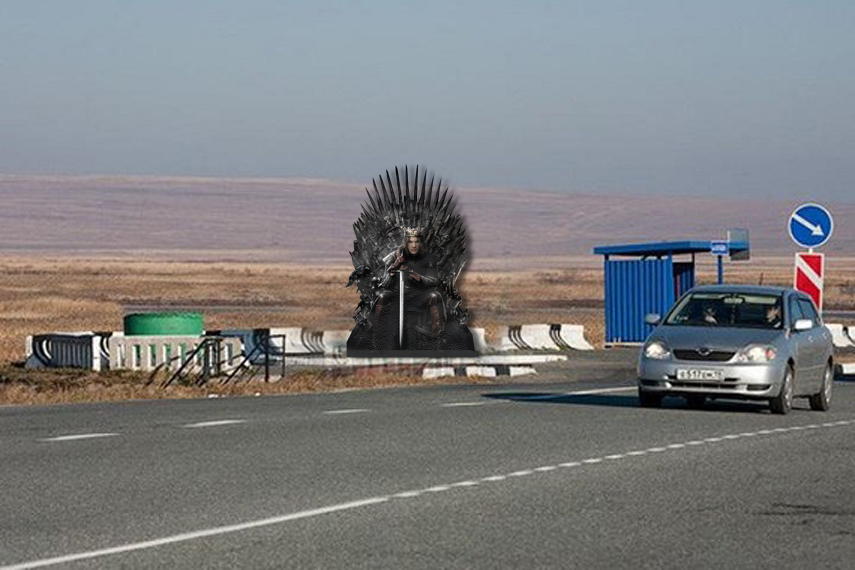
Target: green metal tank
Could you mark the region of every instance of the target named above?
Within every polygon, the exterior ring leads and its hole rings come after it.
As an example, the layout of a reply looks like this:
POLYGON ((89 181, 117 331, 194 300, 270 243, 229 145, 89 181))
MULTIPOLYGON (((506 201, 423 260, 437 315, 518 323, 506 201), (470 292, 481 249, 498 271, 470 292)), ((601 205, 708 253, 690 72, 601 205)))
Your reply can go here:
POLYGON ((187 312, 174 312, 172 313, 139 313, 129 314, 124 317, 124 332, 126 336, 160 336, 189 335, 200 336, 204 334, 203 313, 187 312))

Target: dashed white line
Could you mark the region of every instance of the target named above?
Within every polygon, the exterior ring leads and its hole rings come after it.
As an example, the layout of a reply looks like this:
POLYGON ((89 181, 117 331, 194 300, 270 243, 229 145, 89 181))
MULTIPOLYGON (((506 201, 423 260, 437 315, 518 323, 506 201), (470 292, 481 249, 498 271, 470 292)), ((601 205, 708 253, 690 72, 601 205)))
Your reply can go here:
POLYGON ((185 428, 201 428, 212 427, 237 424, 246 423, 246 420, 240 419, 229 419, 225 420, 218 420, 206 421, 188 424, 181 427, 185 428))
POLYGON ((118 433, 83 433, 81 434, 76 434, 46 438, 39 440, 46 442, 59 442, 83 440, 118 436, 118 433))
MULTIPOLYGON (((539 467, 532 470, 523 470, 504 475, 497 475, 452 484, 432 486, 428 488, 401 492, 391 495, 382 496, 309 510, 238 524, 218 527, 170 536, 158 539, 122 545, 121 546, 32 561, 1 567, 0 570, 22 570, 55 565, 151 548, 213 536, 237 532, 307 518, 384 503, 394 499, 416 498, 426 493, 439 493, 467 487, 474 487, 487 482, 500 482, 512 477, 520 477, 538 472, 555 470, 561 467, 577 467, 601 463, 606 459, 620 459, 673 450, 683 449, 689 445, 700 445, 763 435, 767 430, 754 431, 680 443, 617 454, 539 467)), ((824 427, 846 426, 855 423, 854 419, 827 423, 817 427, 795 426, 770 430, 777 433, 785 433, 824 427)), ((62 436, 60 437, 104 436, 109 434, 79 434, 75 436, 62 436)))
POLYGON ((476 402, 457 402, 441 404, 441 407, 467 407, 482 406, 487 404, 489 402, 483 401, 478 401, 476 402))
POLYGON ((372 410, 366 409, 341 409, 339 410, 332 410, 324 411, 323 414, 332 415, 354 414, 370 412, 372 410))

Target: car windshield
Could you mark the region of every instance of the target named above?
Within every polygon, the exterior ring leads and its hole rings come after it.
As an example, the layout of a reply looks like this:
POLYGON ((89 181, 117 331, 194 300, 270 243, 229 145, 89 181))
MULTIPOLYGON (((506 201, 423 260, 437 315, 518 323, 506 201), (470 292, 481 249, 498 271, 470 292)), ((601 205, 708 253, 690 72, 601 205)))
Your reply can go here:
POLYGON ((709 292, 697 292, 684 297, 668 316, 665 325, 681 326, 735 327, 781 329, 783 320, 781 296, 732 292, 725 293, 709 292))

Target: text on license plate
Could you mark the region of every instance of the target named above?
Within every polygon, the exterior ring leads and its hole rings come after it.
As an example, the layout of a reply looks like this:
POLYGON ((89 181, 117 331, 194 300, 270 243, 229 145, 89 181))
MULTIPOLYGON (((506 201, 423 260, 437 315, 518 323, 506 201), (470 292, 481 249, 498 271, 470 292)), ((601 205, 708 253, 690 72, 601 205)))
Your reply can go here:
POLYGON ((678 369, 676 375, 678 380, 697 380, 701 381, 706 380, 712 380, 719 381, 724 379, 724 373, 722 370, 712 369, 696 369, 691 368, 687 369, 678 369))

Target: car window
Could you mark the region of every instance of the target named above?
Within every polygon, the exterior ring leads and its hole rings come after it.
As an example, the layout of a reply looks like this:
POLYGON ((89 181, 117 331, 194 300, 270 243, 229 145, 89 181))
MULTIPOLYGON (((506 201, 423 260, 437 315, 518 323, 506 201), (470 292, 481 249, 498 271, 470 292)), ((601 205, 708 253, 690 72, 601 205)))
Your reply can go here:
POLYGON ((782 298, 776 295, 735 292, 700 292, 690 294, 683 298, 665 319, 665 325, 686 326, 762 328, 778 329, 782 328, 782 298))
POLYGON ((790 326, 794 325, 796 321, 806 318, 803 313, 796 297, 792 296, 789 301, 790 317, 790 326))
POLYGON ((798 301, 799 306, 805 318, 809 319, 812 321, 814 328, 820 324, 818 315, 814 307, 812 302, 806 299, 801 299, 801 297, 798 301))

